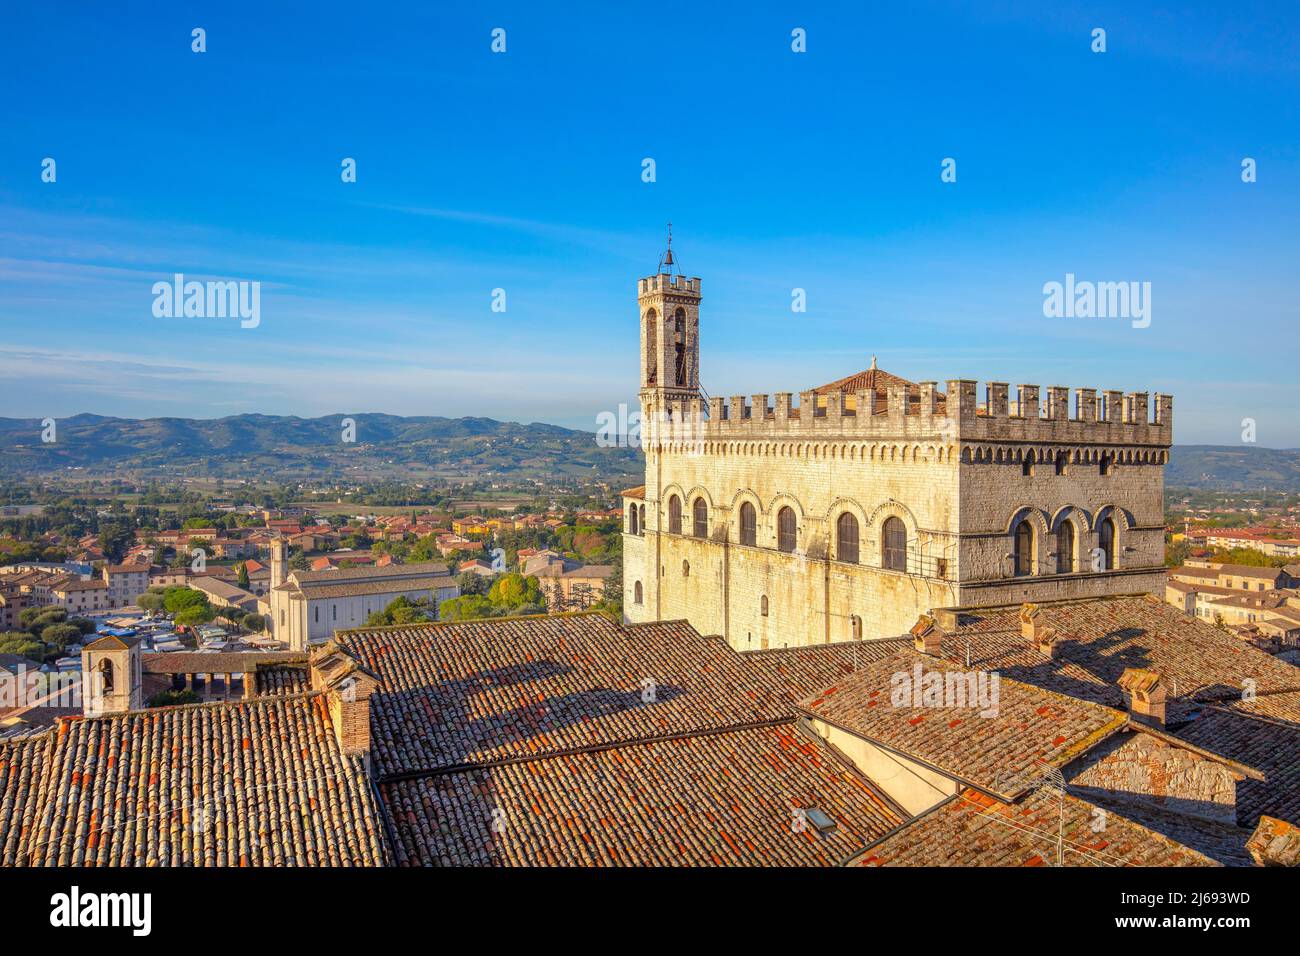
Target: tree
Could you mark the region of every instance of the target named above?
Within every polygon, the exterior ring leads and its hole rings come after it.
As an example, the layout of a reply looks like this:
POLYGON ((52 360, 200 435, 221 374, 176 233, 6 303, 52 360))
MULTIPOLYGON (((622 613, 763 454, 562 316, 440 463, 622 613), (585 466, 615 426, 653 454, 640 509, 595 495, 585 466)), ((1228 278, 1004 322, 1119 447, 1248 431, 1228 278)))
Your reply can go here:
POLYGON ((1165 565, 1168 567, 1177 567, 1182 565, 1190 555, 1192 549, 1189 543, 1185 539, 1180 541, 1167 543, 1165 549, 1165 565))
POLYGON ((0 653, 24 656, 36 663, 42 663, 46 655, 46 649, 44 644, 34 639, 31 634, 23 631, 0 633, 0 653))
POLYGON ((90 635, 95 633, 97 629, 95 622, 87 618, 82 617, 68 618, 67 623, 77 627, 82 635, 90 635))
POLYGON ((183 586, 175 586, 165 589, 163 596, 163 605, 168 612, 172 614, 175 623, 188 626, 211 621, 216 614, 206 595, 199 591, 183 586))
POLYGON ((143 610, 150 612, 157 612, 163 608, 163 594, 162 589, 152 588, 147 592, 139 596, 135 603, 143 610))
POLYGON ((158 692, 148 699, 147 706, 151 708, 174 706, 201 702, 200 696, 192 690, 176 690, 171 689, 158 692))
POLYGON ((258 633, 266 630, 266 622, 264 616, 258 612, 247 612, 241 622, 242 626, 247 630, 254 633, 258 633))
POLYGON ((1239 547, 1230 549, 1216 549, 1212 556, 1212 560, 1232 564, 1256 567, 1279 567, 1291 563, 1291 558, 1270 556, 1256 549, 1245 547, 1239 547))
POLYGON ((419 598, 413 601, 404 596, 399 596, 391 602, 381 611, 373 612, 366 620, 367 626, 380 626, 412 624, 435 620, 435 608, 432 598, 419 598))
POLYGON ((617 621, 622 621, 623 615, 623 580, 622 561, 614 563, 610 576, 606 579, 601 599, 592 605, 593 609, 605 612, 617 621))
POLYGON ((54 645, 63 650, 68 643, 79 641, 82 635, 81 630, 74 625, 66 623, 57 623, 45 627, 40 634, 41 640, 47 644, 54 645))
POLYGON ((193 626, 209 622, 213 619, 214 613, 210 607, 193 606, 176 613, 173 619, 176 624, 186 626, 193 626))
POLYGON ((241 562, 238 566, 237 575, 237 586, 245 590, 251 590, 251 584, 247 567, 245 562, 241 562))
MULTIPOLYGON (((66 623, 68 615, 65 608, 46 606, 39 609, 41 613, 31 617, 25 628, 35 637, 39 637, 45 629, 53 625, 66 623)), ((23 625, 23 615, 20 614, 20 625, 23 625)))
POLYGON ((194 607, 207 607, 209 602, 206 595, 195 589, 177 585, 166 588, 163 594, 163 605, 168 612, 175 614, 194 607))
POLYGON ((406 553, 406 561, 413 563, 425 562, 437 559, 440 555, 437 549, 436 537, 431 534, 417 538, 406 553))
POLYGON ((485 576, 472 572, 467 571, 459 574, 457 580, 458 587, 461 595, 486 595, 490 586, 489 581, 485 576))
POLYGON ((67 618, 67 612, 65 608, 47 605, 42 605, 24 609, 20 612, 18 622, 21 629, 37 633, 47 625, 64 622, 67 618))
POLYGON ((495 608, 486 595, 471 594, 443 601, 439 608, 439 617, 445 621, 458 621, 485 618, 493 616, 495 608))
POLYGON ((537 578, 533 576, 526 577, 518 572, 513 572, 499 576, 488 590, 488 598, 495 607, 507 612, 512 611, 524 605, 544 605, 537 578))
POLYGON ((114 563, 120 562, 128 549, 133 545, 135 539, 133 529, 124 523, 110 523, 102 526, 98 538, 99 546, 109 560, 114 563))

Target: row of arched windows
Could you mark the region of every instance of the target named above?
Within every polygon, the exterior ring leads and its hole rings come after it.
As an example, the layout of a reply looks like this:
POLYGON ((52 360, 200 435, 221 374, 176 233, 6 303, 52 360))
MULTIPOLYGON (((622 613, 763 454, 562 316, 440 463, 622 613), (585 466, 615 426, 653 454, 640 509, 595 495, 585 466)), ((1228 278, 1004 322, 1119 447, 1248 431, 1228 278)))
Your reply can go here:
MULTIPOLYGON (((890 516, 882 525, 880 566, 892 570, 906 570, 907 539, 906 528, 901 518, 890 516)), ((836 521, 836 557, 838 561, 855 564, 860 563, 860 529, 857 517, 850 512, 843 512, 836 521)), ((797 549, 797 515, 791 506, 783 506, 776 513, 776 550, 793 554, 797 549)), ((741 504, 739 514, 739 545, 757 547, 757 511, 753 503, 746 501, 741 504)), ((708 507, 702 496, 693 502, 693 536, 699 538, 708 537, 708 507)), ((682 501, 676 494, 669 497, 669 533, 682 534, 682 501)))
POLYGON ((1040 566, 1054 568, 1054 573, 1063 574, 1079 571, 1108 571, 1116 568, 1116 526, 1113 518, 1107 515, 1097 523, 1097 551, 1076 562, 1076 532, 1073 523, 1067 520, 1062 522, 1056 534, 1055 562, 1040 561, 1039 556, 1040 543, 1033 524, 1024 518, 1017 524, 1013 533, 1013 574, 1018 577, 1036 575, 1040 566))
MULTIPOLYGON (((1063 521, 1057 533, 1054 561, 1040 560, 1037 533, 1030 520, 1021 519, 1013 529, 1013 575, 1028 576, 1040 573, 1040 568, 1051 568, 1050 573, 1062 574, 1088 570, 1107 571, 1116 568, 1116 526, 1113 518, 1107 515, 1097 525, 1098 547, 1087 559, 1076 558, 1077 534, 1072 521, 1063 521)), ((904 522, 896 516, 889 516, 881 526, 879 566, 887 570, 907 571, 907 531, 904 522)), ((840 514, 835 523, 835 556, 838 561, 851 564, 862 563, 860 524, 855 514, 846 511, 840 514)), ((776 547, 780 552, 793 553, 797 550, 797 517, 793 508, 784 505, 776 513, 776 547)), ((739 510, 739 545, 757 547, 757 510, 751 502, 744 501, 739 510)), ((698 496, 691 505, 691 535, 697 538, 708 538, 708 502, 698 496)), ((683 508, 680 496, 671 495, 668 503, 669 533, 683 534, 683 508)), ((644 505, 629 507, 629 533, 644 534, 644 505)))

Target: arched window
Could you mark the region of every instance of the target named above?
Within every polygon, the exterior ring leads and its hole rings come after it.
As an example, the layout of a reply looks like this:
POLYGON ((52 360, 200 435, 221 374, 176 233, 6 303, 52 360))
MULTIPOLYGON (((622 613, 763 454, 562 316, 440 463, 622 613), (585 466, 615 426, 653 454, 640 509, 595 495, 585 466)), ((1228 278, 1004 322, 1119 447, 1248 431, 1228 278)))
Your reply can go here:
POLYGON ((1074 569, 1075 539, 1074 525, 1069 520, 1065 520, 1061 524, 1057 534, 1057 573, 1071 573, 1074 569))
POLYGON ((657 322, 658 318, 656 310, 652 309, 647 312, 645 320, 646 362, 645 374, 647 383, 651 385, 657 384, 658 373, 659 349, 657 339, 657 322))
POLYGON ((682 564, 682 571, 683 577, 689 577, 690 569, 689 561, 683 559, 682 564))
POLYGON ((853 614, 850 618, 850 636, 852 640, 862 640, 862 621, 860 617, 853 614))
POLYGON ((1108 453, 1103 453, 1099 459, 1099 474, 1105 476, 1111 473, 1113 462, 1113 455, 1108 453))
POLYGON ((686 352, 686 316, 684 308, 677 308, 674 317, 675 345, 675 384, 682 387, 688 383, 688 374, 686 352))
POLYGON ((643 503, 642 505, 638 506, 639 525, 640 529, 639 533, 643 536, 645 529, 645 507, 643 503))
POLYGON ((639 534, 638 510, 636 504, 629 507, 628 520, 628 530, 630 534, 635 535, 639 534))
POLYGON ((1023 519, 1017 527, 1014 534, 1014 554, 1015 576, 1030 576, 1033 572, 1033 528, 1029 521, 1023 519))
POLYGON ((695 537, 700 538, 706 538, 708 535, 708 514, 706 502, 704 498, 700 497, 695 499, 693 506, 693 532, 695 537))
POLYGON ((639 580, 634 583, 634 603, 640 606, 643 602, 643 591, 642 584, 639 580))
POLYGON ((1031 448, 1025 455, 1022 462, 1022 476, 1033 476, 1036 458, 1035 453, 1031 448))
POLYGON ((1115 525, 1112 517, 1106 517, 1098 524, 1098 544, 1101 555, 1101 565, 1095 570, 1106 571, 1115 569, 1115 525))
POLYGON ((114 668, 112 662, 108 659, 104 659, 99 666, 99 670, 101 682, 101 693, 106 694, 114 692, 114 668))
POLYGON ((902 520, 897 517, 888 517, 883 525, 882 536, 882 566, 886 569, 902 571, 906 571, 907 564, 906 557, 906 529, 902 520))
POLYGON ((1055 475, 1060 476, 1065 475, 1068 462, 1068 453, 1064 452, 1058 452, 1055 461, 1055 475))
POLYGON ((681 501, 678 496, 674 495, 669 498, 669 532, 675 534, 681 534, 682 522, 682 516, 681 501))
POLYGON ((745 502, 741 504, 740 515, 740 544, 750 546, 756 546, 756 510, 751 502, 745 502))
POLYGON ((845 512, 840 515, 837 521, 837 537, 836 554, 839 561, 849 563, 859 563, 859 524, 853 513, 845 512))
POLYGON ((777 517, 777 544, 780 551, 790 553, 796 549, 796 520, 794 510, 788 506, 780 508, 777 517))
POLYGON ((767 595, 762 595, 760 599, 760 614, 764 617, 768 616, 769 612, 769 603, 767 595))

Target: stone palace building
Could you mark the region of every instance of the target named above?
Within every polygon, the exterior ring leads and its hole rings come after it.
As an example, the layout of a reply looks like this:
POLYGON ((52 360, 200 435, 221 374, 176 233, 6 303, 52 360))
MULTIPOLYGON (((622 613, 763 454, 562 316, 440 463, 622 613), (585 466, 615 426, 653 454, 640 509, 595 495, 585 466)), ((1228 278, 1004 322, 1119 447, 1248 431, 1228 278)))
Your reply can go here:
POLYGON ((722 635, 738 651, 899 635, 934 607, 1002 605, 1163 590, 1163 473, 1172 440, 1172 396, 1082 388, 1019 386, 961 380, 912 382, 875 367, 802 392, 709 398, 700 386, 700 279, 675 273, 670 249, 656 274, 639 280, 641 442, 646 456, 645 485, 624 492, 624 610, 629 622, 686 619, 701 633, 722 635))

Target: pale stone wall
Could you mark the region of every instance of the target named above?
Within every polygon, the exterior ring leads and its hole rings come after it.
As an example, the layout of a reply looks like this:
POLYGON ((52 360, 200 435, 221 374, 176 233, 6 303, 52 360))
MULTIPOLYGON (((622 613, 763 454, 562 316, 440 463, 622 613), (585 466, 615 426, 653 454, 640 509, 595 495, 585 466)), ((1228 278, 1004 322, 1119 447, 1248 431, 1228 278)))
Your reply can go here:
POLYGON ((647 482, 658 471, 675 476, 664 488, 646 490, 646 532, 639 540, 625 534, 625 578, 630 595, 637 579, 643 581, 643 606, 625 600, 630 620, 687 618, 702 633, 724 635, 738 650, 849 640, 854 636, 852 617, 861 619, 861 637, 892 636, 907 630, 924 610, 955 601, 956 466, 926 459, 906 462, 863 461, 845 457, 808 460, 774 446, 758 445, 753 451, 736 445, 712 454, 663 454, 647 467, 647 482), (888 517, 899 516, 907 530, 909 572, 903 573, 882 568, 881 526, 888 517), (836 521, 847 510, 859 523, 859 563, 838 561, 835 544, 836 521), (777 513, 786 505, 796 513, 796 554, 777 551, 777 513), (756 509, 756 547, 740 545, 740 507, 747 500, 756 509), (693 537, 693 502, 702 497, 709 510, 709 539, 693 537), (675 494, 682 500, 683 534, 669 534, 668 499, 675 494))
POLYGON ((1126 738, 1105 755, 1072 778, 1070 784, 1071 791, 1085 797, 1091 791, 1230 824, 1236 825, 1236 778, 1230 768, 1190 751, 1176 747, 1148 734, 1138 733, 1126 738))
MULTIPOLYGON (((672 333, 661 318, 679 299, 688 303, 688 348, 697 349, 699 281, 653 277, 638 284, 642 321, 642 442, 646 455, 645 526, 638 535, 625 534, 625 612, 632 622, 684 618, 703 633, 723 635, 737 649, 789 646, 898 635, 934 607, 990 605, 1163 590, 1163 469, 1172 439, 1172 398, 1158 394, 1151 409, 1148 394, 1077 389, 1072 415, 1069 389, 1023 385, 1011 401, 1006 383, 988 383, 986 402, 977 403, 977 382, 951 379, 943 392, 932 382, 845 394, 781 393, 709 399, 662 377, 672 333), (882 530, 891 516, 906 528, 907 572, 886 570, 882 560, 882 530), (855 565, 839 560, 834 541, 837 519, 846 511, 858 518, 859 558, 855 565), (1011 556, 1018 526, 1033 528, 1033 573, 1017 577, 1011 556), (777 513, 787 505, 797 514, 797 553, 777 551, 777 513), (1094 570, 1099 526, 1109 516, 1116 529, 1113 565, 1094 570), (740 508, 748 500, 757 510, 757 539, 753 547, 740 545, 740 508), (1069 571, 1056 573, 1062 523, 1076 531, 1069 571), (699 498, 708 506, 707 535, 694 537, 693 504, 699 498), (669 532, 669 501, 675 494, 682 502, 682 534, 669 532), (1021 464, 1032 454, 1035 464, 1028 475, 1021 464), (637 581, 642 583, 642 603, 633 600, 637 581)), ((698 355, 691 354, 686 368, 698 369, 698 355)))
POLYGON ((957 780, 821 721, 809 721, 815 732, 851 760, 857 769, 884 790, 889 797, 914 816, 922 814, 960 791, 957 780))

